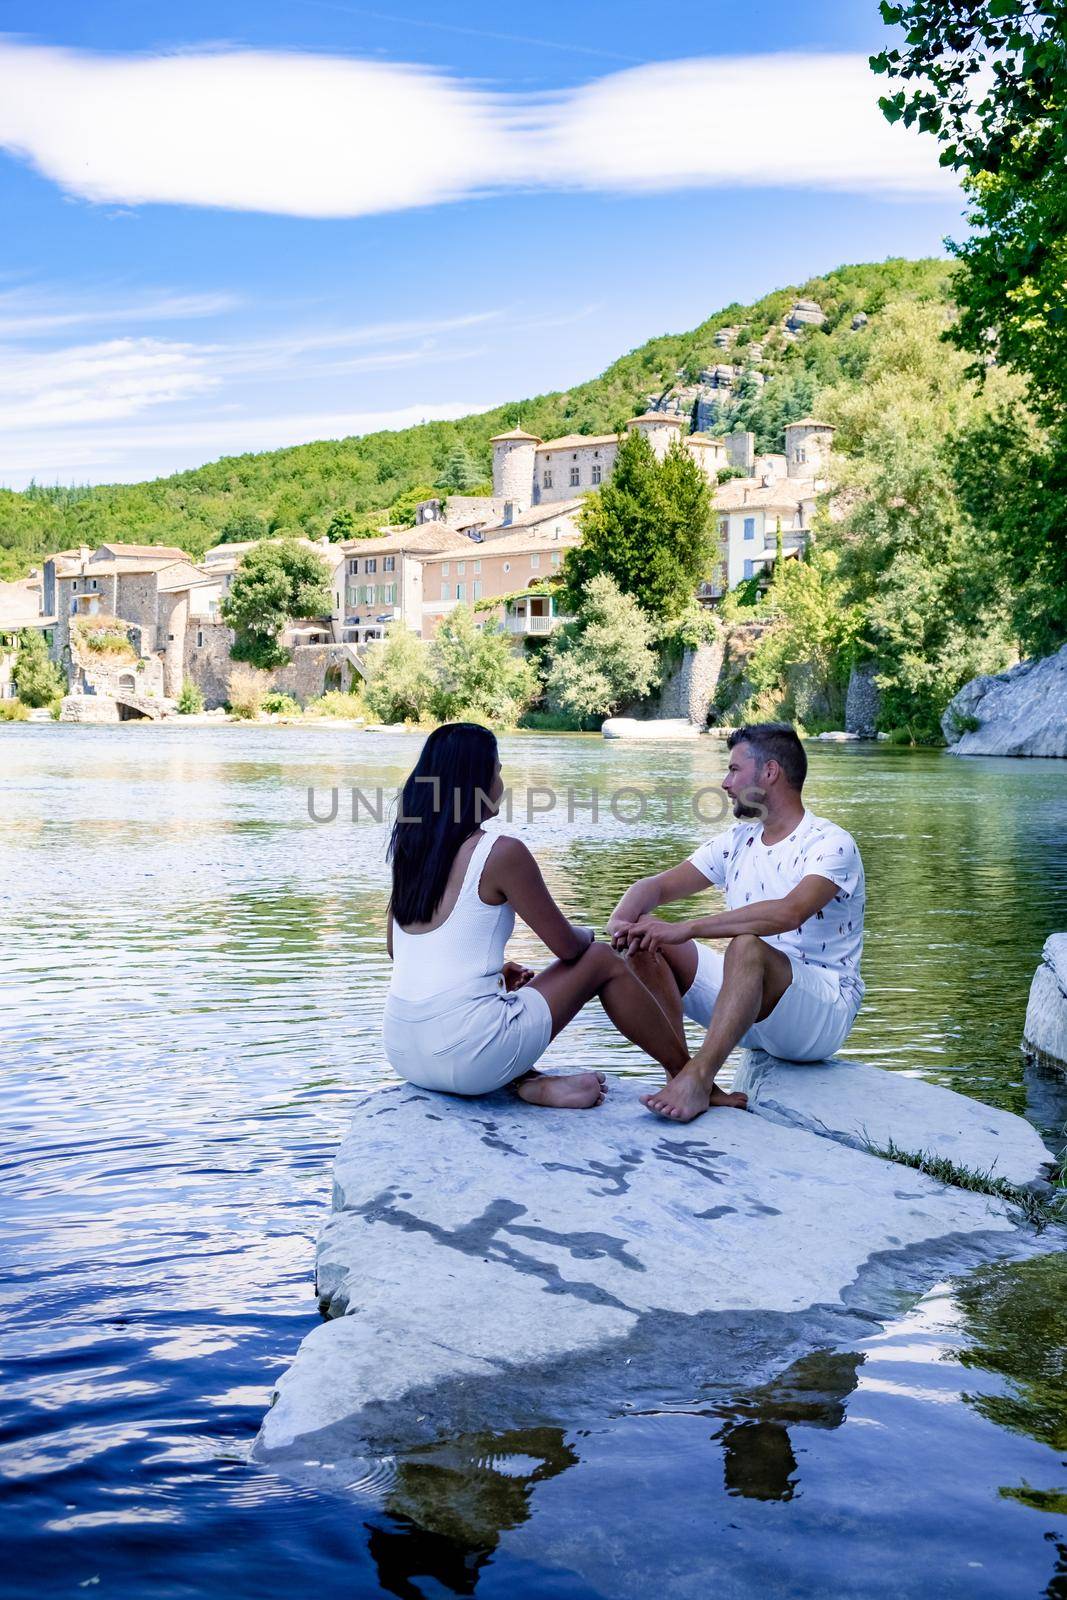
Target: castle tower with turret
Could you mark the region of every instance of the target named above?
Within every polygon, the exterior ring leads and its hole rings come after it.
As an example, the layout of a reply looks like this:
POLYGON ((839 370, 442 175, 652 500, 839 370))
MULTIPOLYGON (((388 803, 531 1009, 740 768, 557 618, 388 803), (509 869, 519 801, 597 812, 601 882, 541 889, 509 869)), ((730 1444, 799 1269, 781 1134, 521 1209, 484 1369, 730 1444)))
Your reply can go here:
POLYGON ((785 426, 787 474, 789 478, 822 479, 828 476, 835 426, 809 417, 805 417, 785 426))
POLYGON ((535 436, 518 427, 493 437, 491 441, 493 452, 493 495, 513 502, 516 513, 529 509, 533 503, 534 495, 536 452, 542 441, 535 436))
POLYGON ((682 437, 683 422, 681 418, 666 413, 654 412, 647 412, 640 416, 632 419, 627 424, 627 429, 642 433, 648 440, 657 459, 662 460, 674 440, 682 437))

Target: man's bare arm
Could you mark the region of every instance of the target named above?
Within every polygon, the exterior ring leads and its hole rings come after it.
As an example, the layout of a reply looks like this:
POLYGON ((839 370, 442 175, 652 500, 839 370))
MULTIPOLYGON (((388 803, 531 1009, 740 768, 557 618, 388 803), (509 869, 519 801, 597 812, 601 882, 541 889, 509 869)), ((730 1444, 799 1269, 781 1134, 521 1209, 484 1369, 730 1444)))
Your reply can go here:
POLYGON ((709 880, 688 860, 666 871, 639 880, 626 891, 609 918, 607 930, 613 942, 620 942, 623 930, 641 918, 646 917, 659 906, 687 898, 708 888, 709 880))
POLYGON ((666 922, 648 915, 642 916, 628 929, 630 948, 653 950, 663 944, 680 943, 692 938, 728 939, 747 934, 762 936, 784 933, 800 927, 829 903, 839 891, 838 885, 818 875, 808 875, 787 896, 677 923, 666 922))

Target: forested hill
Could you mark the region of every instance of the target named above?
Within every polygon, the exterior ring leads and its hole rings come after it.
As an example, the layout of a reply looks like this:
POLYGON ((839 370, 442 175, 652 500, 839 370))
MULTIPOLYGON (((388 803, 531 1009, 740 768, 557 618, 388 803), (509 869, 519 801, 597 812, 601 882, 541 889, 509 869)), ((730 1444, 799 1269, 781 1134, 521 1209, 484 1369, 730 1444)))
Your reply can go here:
POLYGON ((951 266, 945 261, 896 259, 880 264, 846 266, 803 284, 779 289, 751 305, 730 304, 687 333, 657 337, 617 360, 601 375, 570 390, 530 398, 458 420, 221 459, 198 469, 145 483, 78 488, 33 487, 21 493, 0 489, 0 578, 20 577, 50 551, 111 539, 178 544, 197 557, 226 530, 295 531, 318 537, 342 511, 354 533, 382 522, 397 499, 417 486, 440 483, 450 460, 465 459, 479 477, 489 478, 491 435, 518 424, 544 437, 617 429, 656 392, 719 362, 746 364, 749 343, 763 346, 753 363, 768 379, 761 389, 746 384, 716 419, 716 428, 753 427, 761 447, 782 449, 782 423, 817 408, 822 389, 863 380, 863 340, 851 330, 855 313, 865 312, 873 329, 887 306, 900 301, 949 302, 951 266), (827 316, 823 327, 805 329, 794 344, 781 338, 781 321, 798 297, 817 301, 827 316), (716 331, 731 326, 742 330, 728 351, 715 345, 716 331))

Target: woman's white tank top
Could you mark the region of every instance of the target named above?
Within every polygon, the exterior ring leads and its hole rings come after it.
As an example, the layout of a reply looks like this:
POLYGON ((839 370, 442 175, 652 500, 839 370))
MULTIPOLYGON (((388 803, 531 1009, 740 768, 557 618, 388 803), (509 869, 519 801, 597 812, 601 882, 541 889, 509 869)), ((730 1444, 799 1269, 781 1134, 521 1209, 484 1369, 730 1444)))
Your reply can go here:
POLYGON ((456 902, 447 918, 435 929, 417 934, 407 933, 393 920, 393 964, 389 992, 401 1000, 422 1001, 477 978, 501 972, 506 945, 514 928, 515 912, 507 902, 494 906, 481 901, 477 890, 485 863, 499 834, 482 834, 469 860, 456 902))

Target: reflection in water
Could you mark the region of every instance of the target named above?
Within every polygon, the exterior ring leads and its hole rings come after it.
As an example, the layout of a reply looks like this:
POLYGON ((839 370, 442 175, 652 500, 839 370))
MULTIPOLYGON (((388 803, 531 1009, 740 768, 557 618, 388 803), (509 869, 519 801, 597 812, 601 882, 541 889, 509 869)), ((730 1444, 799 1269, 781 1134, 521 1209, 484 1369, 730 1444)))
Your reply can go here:
POLYGON ((529 1519, 532 1488, 577 1464, 578 1458, 560 1430, 544 1427, 495 1435, 470 1435, 409 1453, 397 1464, 396 1479, 385 1505, 391 1525, 368 1524, 369 1546, 383 1590, 404 1600, 421 1600, 422 1592, 414 1583, 417 1578, 432 1578, 452 1594, 473 1595, 481 1571, 497 1547, 501 1535, 529 1519))
MULTIPOLYGON (((978 1412, 1001 1427, 1025 1434, 1062 1454, 1067 1452, 1067 1259, 1062 1254, 1043 1256, 1027 1262, 990 1265, 958 1285, 956 1292, 970 1342, 956 1357, 964 1367, 1001 1374, 1008 1382, 1003 1392, 966 1396, 978 1412)), ((1039 1510, 1067 1513, 1067 1484, 1050 1488, 1025 1485, 1002 1489, 1002 1494, 1039 1510)))
POLYGON ((845 1420, 847 1398, 856 1388, 857 1372, 863 1358, 859 1354, 818 1351, 800 1359, 773 1381, 747 1392, 718 1414, 727 1419, 724 1426, 710 1437, 722 1444, 724 1481, 728 1493, 750 1499, 786 1501, 792 1499, 797 1487, 797 1464, 789 1431, 794 1427, 838 1429, 845 1420))

